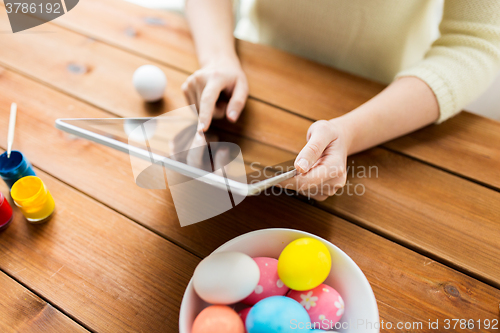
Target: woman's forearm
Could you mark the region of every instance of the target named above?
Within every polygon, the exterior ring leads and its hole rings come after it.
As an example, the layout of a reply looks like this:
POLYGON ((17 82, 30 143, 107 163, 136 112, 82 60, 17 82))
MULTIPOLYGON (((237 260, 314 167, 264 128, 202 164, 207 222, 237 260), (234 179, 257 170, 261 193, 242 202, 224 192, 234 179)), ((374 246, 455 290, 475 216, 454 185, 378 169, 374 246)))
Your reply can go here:
POLYGON ((213 61, 228 58, 237 59, 233 34, 234 24, 232 5, 231 0, 187 0, 186 5, 186 13, 196 47, 199 62, 202 67, 213 61))
POLYGON ((426 83, 415 77, 404 77, 395 81, 375 97, 354 110, 340 117, 332 119, 331 122, 338 124, 344 131, 348 144, 348 155, 354 154, 406 134, 435 122, 439 115, 439 107, 435 95, 426 83))

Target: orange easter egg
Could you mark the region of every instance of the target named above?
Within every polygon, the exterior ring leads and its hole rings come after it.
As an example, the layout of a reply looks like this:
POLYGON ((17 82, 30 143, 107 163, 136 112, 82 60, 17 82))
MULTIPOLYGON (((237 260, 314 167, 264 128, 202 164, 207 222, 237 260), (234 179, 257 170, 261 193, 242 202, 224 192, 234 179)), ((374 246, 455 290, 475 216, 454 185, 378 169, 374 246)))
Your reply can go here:
POLYGON ((243 322, 238 314, 234 310, 227 306, 221 305, 213 305, 204 309, 196 318, 192 327, 192 333, 245 333, 245 330, 243 322))

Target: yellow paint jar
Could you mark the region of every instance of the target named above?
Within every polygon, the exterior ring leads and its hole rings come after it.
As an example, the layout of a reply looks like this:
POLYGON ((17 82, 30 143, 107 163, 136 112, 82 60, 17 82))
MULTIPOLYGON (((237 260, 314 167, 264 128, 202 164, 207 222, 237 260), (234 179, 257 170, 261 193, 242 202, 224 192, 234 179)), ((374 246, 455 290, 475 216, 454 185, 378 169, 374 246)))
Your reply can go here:
POLYGON ((35 223, 39 223, 43 222, 51 216, 55 208, 55 204, 52 196, 41 179, 35 176, 28 176, 22 178, 15 182, 11 189, 11 196, 16 206, 20 208, 23 214, 29 222, 35 223))

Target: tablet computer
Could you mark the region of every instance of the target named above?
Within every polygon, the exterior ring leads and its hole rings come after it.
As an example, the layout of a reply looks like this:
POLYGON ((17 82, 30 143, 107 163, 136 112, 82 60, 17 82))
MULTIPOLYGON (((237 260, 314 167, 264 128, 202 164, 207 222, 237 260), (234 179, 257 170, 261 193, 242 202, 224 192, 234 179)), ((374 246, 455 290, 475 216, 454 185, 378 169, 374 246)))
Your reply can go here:
POLYGON ((165 185, 162 177, 164 168, 189 178, 197 180, 242 196, 255 195, 272 186, 294 176, 296 172, 293 166, 295 157, 294 153, 237 135, 213 125, 206 133, 197 131, 198 119, 196 113, 187 108, 182 108, 154 118, 100 118, 56 119, 56 128, 74 135, 99 143, 131 155, 131 164, 136 182, 139 186, 147 188, 161 188, 165 185))

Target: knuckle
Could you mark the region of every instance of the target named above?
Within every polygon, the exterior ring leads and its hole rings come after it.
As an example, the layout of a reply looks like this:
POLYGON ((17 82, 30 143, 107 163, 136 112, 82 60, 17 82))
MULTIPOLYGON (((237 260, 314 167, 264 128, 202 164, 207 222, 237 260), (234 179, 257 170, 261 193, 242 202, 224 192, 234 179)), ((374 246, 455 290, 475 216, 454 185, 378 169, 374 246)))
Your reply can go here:
POLYGON ((339 183, 334 185, 333 187, 333 191, 332 195, 336 193, 339 190, 345 186, 345 185, 344 181, 343 183, 339 183))
POLYGON ((336 190, 343 188, 346 184, 346 178, 342 178, 340 179, 339 180, 335 185, 336 190))
POLYGON ((346 174, 346 170, 345 166, 341 165, 336 167, 337 170, 336 171, 337 178, 345 178, 346 174))
POLYGON ((342 180, 342 186, 344 186, 346 184, 347 180, 347 175, 346 174, 341 178, 342 180))
POLYGON ((315 122, 309 127, 307 134, 307 140, 309 140, 312 135, 313 131, 317 131, 327 126, 328 125, 325 123, 329 123, 325 120, 319 120, 315 122))
POLYGON ((314 123, 313 124, 314 128, 316 129, 320 128, 325 129, 329 128, 329 122, 325 120, 319 120, 314 123))
POLYGON ((190 80, 190 84, 198 84, 200 83, 203 76, 203 74, 198 71, 191 75, 189 79, 190 80))
POLYGON ((325 127, 325 128, 329 126, 329 122, 326 120, 319 120, 314 123, 318 126, 320 126, 325 127))
POLYGON ((204 95, 203 93, 200 99, 200 103, 205 104, 210 103, 212 98, 211 99, 211 94, 209 94, 205 93, 204 95))
POLYGON ((315 156, 320 156, 322 152, 320 147, 315 143, 309 143, 306 147, 307 151, 315 156))
POLYGON ((329 188, 327 192, 328 197, 329 196, 332 196, 336 194, 334 193, 336 193, 338 189, 337 190, 334 186, 333 188, 329 188))
POLYGON ((221 78, 223 74, 222 73, 221 71, 217 69, 214 69, 210 71, 210 77, 214 78, 215 79, 221 78))
POLYGON ((193 77, 191 76, 189 76, 182 85, 187 87, 192 85, 193 81, 193 77))
MULTIPOLYGON (((311 132, 315 130, 320 130, 325 133, 328 133, 328 137, 333 137, 337 136, 337 131, 330 121, 324 120, 319 120, 312 124, 309 130, 311 132)), ((312 133, 308 133, 309 135, 312 133)))
POLYGON ((243 75, 241 75, 238 81, 239 81, 239 84, 241 84, 243 90, 247 91, 248 93, 248 82, 246 77, 243 73, 243 75))
POLYGON ((236 99, 238 100, 234 100, 232 104, 232 108, 240 110, 243 109, 244 103, 245 102, 240 99, 236 99))

